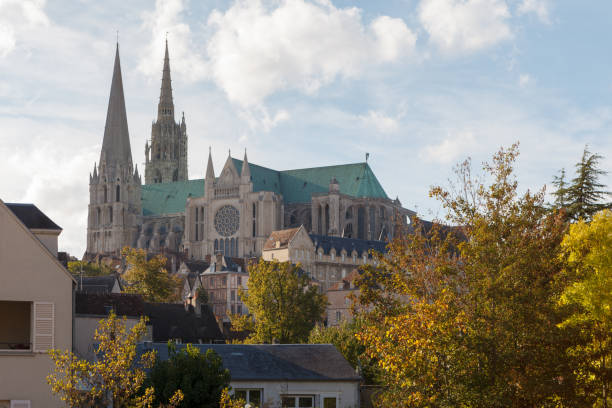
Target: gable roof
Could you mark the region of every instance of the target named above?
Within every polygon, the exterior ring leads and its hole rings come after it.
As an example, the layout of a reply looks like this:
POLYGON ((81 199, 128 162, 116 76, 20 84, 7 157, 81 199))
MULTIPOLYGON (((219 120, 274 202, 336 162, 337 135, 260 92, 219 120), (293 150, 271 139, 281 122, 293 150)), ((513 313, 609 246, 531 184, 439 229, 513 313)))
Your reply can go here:
MULTIPOLYGON (((360 381, 361 378, 337 349, 332 344, 268 344, 256 345, 234 344, 193 344, 204 354, 209 348, 219 354, 223 361, 223 366, 230 371, 232 381, 335 381, 360 381)), ((140 343, 137 352, 142 353, 151 349, 156 349, 158 357, 162 360, 168 359, 168 353, 167 344, 154 344, 140 343)), ((177 350, 186 346, 177 345, 177 350)))
POLYGON ((25 232, 42 250, 71 280, 72 282, 76 283, 75 279, 72 275, 51 252, 34 234, 19 218, 16 214, 11 211, 9 207, 0 199, 0 208, 5 207, 9 216, 13 218, 14 220, 25 232))
POLYGON ((285 248, 287 247, 289 243, 297 233, 301 227, 288 229, 273 231, 265 242, 263 250, 269 250, 285 248), (277 247, 277 241, 280 244, 277 247))
POLYGON ((24 203, 5 203, 6 205, 21 222, 29 229, 43 229, 61 231, 62 229, 38 208, 34 204, 24 203))
POLYGON ((89 276, 77 277, 77 291, 85 293, 94 293, 98 294, 111 293, 116 283, 120 285, 119 281, 116 277, 112 275, 106 276, 89 276))
POLYGON ((350 255, 354 249, 359 254, 369 253, 370 250, 382 253, 387 253, 387 243, 383 241, 371 240, 366 240, 313 234, 309 234, 309 235, 315 246, 315 250, 318 251, 320 247, 325 255, 329 253, 333 247, 339 255, 342 249, 343 249, 350 255))
POLYGON ((328 193, 330 181, 334 176, 339 184, 340 193, 354 197, 384 198, 389 199, 367 162, 302 169, 288 170, 280 172, 282 189, 286 204, 310 202, 312 194, 328 193))
MULTIPOLYGON (((302 203, 310 203, 313 194, 324 194, 328 192, 330 180, 334 177, 339 184, 340 193, 354 197, 381 198, 385 199, 389 198, 367 162, 279 171, 248 162, 254 191, 270 191, 282 195, 285 204, 302 203)), ((187 197, 204 197, 204 179, 189 180, 165 183, 147 184, 142 186, 142 201, 143 215, 152 215, 173 214, 185 211, 187 197)), ((232 161, 239 175, 241 174, 243 161, 232 157, 232 161)))
POLYGON ((192 308, 185 310, 185 306, 181 304, 159 303, 146 303, 143 308, 148 319, 153 328, 153 341, 160 342, 165 342, 172 339, 181 339, 182 342, 189 343, 196 343, 200 341, 211 341, 224 339, 214 316, 210 308, 205 306, 201 308, 201 316, 197 315, 192 308))

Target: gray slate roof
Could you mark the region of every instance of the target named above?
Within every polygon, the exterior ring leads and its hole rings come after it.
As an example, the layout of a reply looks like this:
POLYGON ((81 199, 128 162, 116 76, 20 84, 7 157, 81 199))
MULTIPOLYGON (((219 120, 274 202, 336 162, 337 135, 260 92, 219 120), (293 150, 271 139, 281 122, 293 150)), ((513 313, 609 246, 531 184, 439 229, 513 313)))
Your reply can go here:
POLYGON ((8 208, 14 213, 27 228, 32 229, 44 229, 61 231, 61 227, 56 224, 39 209, 33 204, 9 203, 5 203, 8 208))
MULTIPOLYGON (((255 345, 233 344, 194 344, 204 354, 208 349, 212 349, 221 356, 225 368, 229 369, 232 381, 245 381, 249 380, 266 381, 360 381, 361 378, 337 349, 332 344, 273 344, 255 345)), ((155 348, 159 358, 163 360, 168 359, 168 353, 167 344, 155 343, 142 343, 137 346, 139 354, 155 348)), ((177 349, 184 347, 184 345, 177 345, 177 349)))
POLYGON ((333 247, 338 255, 344 248, 349 256, 354 249, 361 257, 364 253, 368 253, 368 257, 372 257, 369 253, 370 250, 382 253, 386 253, 387 251, 386 247, 387 243, 383 241, 373 240, 365 240, 350 238, 338 237, 313 234, 309 234, 310 237, 314 244, 317 251, 322 247, 324 254, 328 254, 333 247))
POLYGON ((81 292, 88 293, 93 293, 100 294, 111 293, 117 279, 115 276, 110 275, 108 276, 92 276, 76 277, 77 283, 77 290, 81 292))

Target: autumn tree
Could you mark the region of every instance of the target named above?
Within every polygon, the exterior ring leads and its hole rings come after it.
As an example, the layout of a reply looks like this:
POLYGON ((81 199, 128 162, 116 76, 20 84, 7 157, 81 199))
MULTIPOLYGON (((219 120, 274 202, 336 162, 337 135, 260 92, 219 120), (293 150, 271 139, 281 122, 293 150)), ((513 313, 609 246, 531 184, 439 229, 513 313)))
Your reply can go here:
POLYGON ((222 390, 221 396, 219 400, 219 408, 244 408, 246 402, 242 399, 236 398, 231 396, 227 387, 222 390))
POLYGON ((559 301, 559 306, 572 312, 567 319, 561 323, 559 327, 573 327, 578 329, 579 340, 568 349, 568 353, 575 358, 579 375, 578 390, 593 406, 606 407, 612 402, 610 398, 610 388, 612 380, 612 211, 605 210, 596 214, 590 223, 582 220, 572 225, 562 242, 563 258, 567 263, 567 273, 572 282, 564 291, 559 301))
POLYGON ((366 354, 365 346, 359 342, 356 335, 361 329, 362 322, 358 319, 351 321, 343 321, 340 325, 327 327, 320 325, 315 326, 311 332, 308 339, 308 344, 333 344, 344 357, 349 362, 353 368, 358 369, 365 380, 367 384, 376 384, 380 382, 379 377, 381 373, 376 362, 366 354))
POLYGON ((250 265, 249 270, 248 291, 239 290, 239 296, 250 312, 249 316, 232 315, 232 328, 237 331, 244 330, 252 331, 246 341, 253 343, 301 343, 306 341, 311 330, 321 319, 327 303, 326 297, 318 292, 318 288, 312 285, 309 278, 299 265, 295 265, 288 262, 268 261, 261 260, 257 263, 250 265))
POLYGON ((180 280, 176 277, 169 274, 166 269, 167 259, 161 255, 157 255, 148 260, 146 253, 143 249, 137 249, 126 247, 122 251, 122 255, 125 259, 127 264, 127 270, 124 276, 126 283, 125 292, 141 294, 146 301, 151 302, 169 302, 177 300, 179 295, 180 280))
MULTIPOLYGON (((118 318, 112 311, 106 319, 101 320, 94 336, 97 343, 96 352, 97 359, 93 362, 81 359, 70 351, 51 350, 49 354, 54 364, 54 371, 46 378, 52 389, 68 406, 110 406, 119 408, 138 407, 152 407, 155 390, 149 386, 144 393, 138 393, 146 377, 145 370, 153 366, 155 355, 153 351, 145 353, 138 358, 136 344, 146 332, 146 322, 144 318, 129 331, 126 327, 126 318, 118 318)), ((168 407, 176 407, 183 397, 178 389, 170 399, 168 407)))
POLYGON ((599 168, 599 163, 604 157, 598 154, 592 153, 585 147, 581 160, 575 165, 576 169, 576 175, 569 183, 565 181, 565 171, 561 170, 560 176, 555 177, 553 184, 556 188, 552 195, 555 197, 555 206, 558 208, 565 208, 570 219, 575 221, 581 218, 588 220, 597 212, 607 207, 610 208, 610 202, 606 203, 606 199, 610 199, 610 192, 606 190, 606 186, 600 181, 600 177, 606 175, 607 172, 599 168))
POLYGON ((207 350, 203 355, 197 347, 189 344, 177 351, 176 345, 168 342, 169 352, 169 359, 162 361, 157 359, 144 384, 144 389, 154 387, 155 402, 167 402, 178 390, 182 390, 184 397, 180 405, 181 408, 216 408, 222 395, 222 391, 229 386, 230 378, 229 370, 223 368, 223 363, 221 357, 211 349, 207 350))
POLYGON ((514 407, 575 406, 572 361, 564 351, 572 340, 572 332, 557 326, 565 316, 555 305, 562 286, 557 283, 563 265, 558 252, 566 226, 561 217, 544 208, 544 190, 519 194, 512 168, 518 153, 518 145, 495 153, 492 163, 483 165, 484 175, 474 176, 469 159, 456 169, 457 181, 447 188, 433 187, 430 194, 439 200, 447 210, 449 223, 458 227, 446 227, 435 223, 430 229, 416 222, 412 234, 403 235, 391 242, 386 256, 378 256, 378 267, 367 266, 358 281, 361 291, 359 302, 367 323, 358 335, 370 355, 378 360, 385 372, 388 391, 381 396, 380 406, 397 407, 514 407))
POLYGON ((72 274, 77 276, 82 273, 84 277, 85 276, 104 276, 111 275, 113 272, 111 268, 107 265, 103 263, 98 263, 83 261, 68 261, 68 269, 72 274))

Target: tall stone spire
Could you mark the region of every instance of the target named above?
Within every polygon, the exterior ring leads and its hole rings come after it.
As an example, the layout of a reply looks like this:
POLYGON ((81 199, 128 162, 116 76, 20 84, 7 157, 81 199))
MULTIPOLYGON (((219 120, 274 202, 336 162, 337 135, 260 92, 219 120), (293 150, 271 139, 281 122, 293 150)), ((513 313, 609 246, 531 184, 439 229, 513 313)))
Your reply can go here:
POLYGON ((132 160, 126 112, 119 53, 119 46, 117 42, 113 74, 105 127, 100 163, 104 163, 108 166, 118 164, 128 164, 131 169, 132 160))
POLYGON ((168 42, 166 38, 165 49, 165 53, 163 69, 162 80, 159 103, 158 106, 158 120, 164 117, 169 117, 174 119, 174 108, 172 92, 170 68, 169 62, 168 42))

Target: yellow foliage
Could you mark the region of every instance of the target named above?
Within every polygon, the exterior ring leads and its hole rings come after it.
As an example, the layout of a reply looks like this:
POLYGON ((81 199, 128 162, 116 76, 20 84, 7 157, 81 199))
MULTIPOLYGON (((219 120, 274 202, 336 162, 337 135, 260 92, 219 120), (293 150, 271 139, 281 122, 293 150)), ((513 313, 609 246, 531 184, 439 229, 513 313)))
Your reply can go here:
MULTIPOLYGON (((112 311, 108 318, 100 321, 94 337, 97 343, 96 354, 97 358, 95 362, 80 359, 70 351, 51 350, 49 354, 54 364, 54 371, 46 377, 53 393, 58 394, 60 398, 70 406, 92 406, 96 404, 108 404, 112 401, 114 407, 152 407, 154 392, 153 388, 146 389, 143 394, 138 395, 146 376, 145 370, 153 366, 156 354, 152 351, 145 353, 137 360, 136 344, 146 331, 146 319, 144 318, 129 331, 126 327, 126 317, 119 318, 112 311)), ((173 396, 172 402, 168 407, 176 407, 183 397, 180 391, 173 396)))
POLYGON ((124 276, 127 283, 125 292, 141 294, 146 301, 151 302, 169 302, 178 300, 179 296, 179 291, 181 282, 178 277, 169 275, 165 267, 168 260, 161 255, 157 255, 149 260, 147 260, 146 252, 142 249, 137 249, 126 247, 121 250, 128 266, 127 271, 124 276))
POLYGON ((224 388, 222 392, 221 397, 219 403, 219 408, 243 408, 246 403, 244 400, 240 399, 232 399, 227 388, 224 388))

